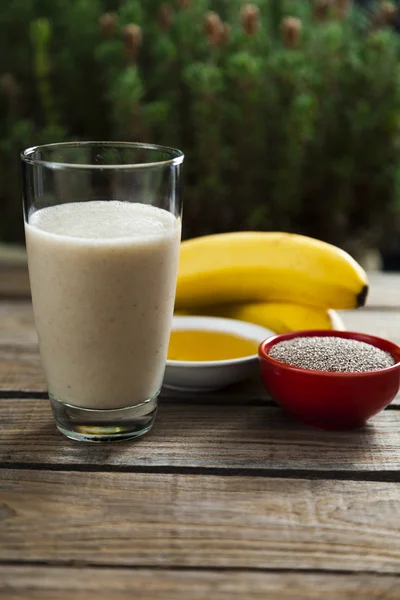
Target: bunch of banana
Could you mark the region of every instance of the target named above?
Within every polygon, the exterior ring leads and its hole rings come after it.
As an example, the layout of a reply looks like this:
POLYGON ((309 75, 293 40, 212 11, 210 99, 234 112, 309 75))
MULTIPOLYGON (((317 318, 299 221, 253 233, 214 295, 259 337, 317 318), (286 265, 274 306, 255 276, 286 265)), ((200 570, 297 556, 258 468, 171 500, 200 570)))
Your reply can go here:
POLYGON ((303 329, 328 329, 332 327, 328 308, 344 309, 355 308, 364 304, 368 293, 368 283, 366 273, 352 257, 337 247, 309 237, 279 232, 240 232, 200 237, 182 242, 177 286, 176 313, 213 315, 239 319, 259 324, 278 333, 303 329))

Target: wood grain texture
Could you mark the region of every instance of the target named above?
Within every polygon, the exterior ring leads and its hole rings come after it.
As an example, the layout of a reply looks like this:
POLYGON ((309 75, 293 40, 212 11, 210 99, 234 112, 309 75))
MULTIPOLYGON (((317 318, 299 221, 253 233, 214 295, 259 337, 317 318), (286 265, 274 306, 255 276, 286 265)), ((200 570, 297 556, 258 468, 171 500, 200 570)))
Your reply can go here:
MULTIPOLYGON (((72 443, 55 431, 48 400, 29 398, 29 392, 45 392, 45 380, 40 364, 26 269, 20 266, 12 269, 0 264, 0 463, 0 595, 1 599, 79 600, 140 598, 157 600, 263 598, 288 600, 323 599, 399 599, 400 547, 400 424, 399 397, 391 408, 373 419, 366 428, 352 432, 331 433, 304 428, 291 421, 272 405, 259 381, 247 382, 211 395, 191 397, 165 393, 153 431, 138 442, 105 446, 72 443)), ((341 313, 347 328, 383 336, 400 343, 400 276, 373 275, 368 309, 341 313)))
POLYGON ((0 560, 50 561, 83 561, 91 564, 171 567, 176 566, 213 568, 218 567, 352 571, 400 573, 400 522, 398 485, 394 483, 308 480, 127 473, 83 473, 3 469, 0 473, 0 503, 1 509, 0 560))
POLYGON ((41 366, 38 345, 37 336, 34 325, 31 301, 17 300, 2 300, 0 304, 0 391, 5 389, 16 390, 45 391, 46 385, 43 371, 41 366))
POLYGON ((2 390, 17 391, 27 391, 34 392, 47 390, 43 371, 40 362, 39 351, 35 349, 22 348, 14 346, 2 347, 0 343, 0 393, 2 390))
POLYGON ((46 386, 43 371, 41 366, 36 332, 34 327, 32 307, 31 303, 27 301, 8 301, 0 301, 0 390, 24 390, 28 389, 32 391, 45 390, 46 386))
POLYGON ((258 471, 292 475, 299 471, 308 471, 320 476, 331 471, 356 478, 365 473, 391 473, 392 478, 400 474, 400 411, 386 411, 375 417, 366 428, 349 432, 327 432, 303 427, 291 421, 277 408, 242 403, 238 405, 218 404, 173 403, 162 400, 153 430, 137 442, 102 446, 72 442, 60 435, 54 425, 48 400, 0 399, 0 463, 4 465, 12 464, 75 467, 80 469, 97 467, 130 469, 171 468, 176 470, 199 468, 210 470, 251 472, 258 471))
POLYGON ((370 574, 328 575, 324 574, 217 571, 132 569, 109 569, 12 566, 0 566, 0 597, 4 600, 86 600, 186 600, 275 600, 363 600, 398 600, 400 579, 392 575, 380 576, 370 574))

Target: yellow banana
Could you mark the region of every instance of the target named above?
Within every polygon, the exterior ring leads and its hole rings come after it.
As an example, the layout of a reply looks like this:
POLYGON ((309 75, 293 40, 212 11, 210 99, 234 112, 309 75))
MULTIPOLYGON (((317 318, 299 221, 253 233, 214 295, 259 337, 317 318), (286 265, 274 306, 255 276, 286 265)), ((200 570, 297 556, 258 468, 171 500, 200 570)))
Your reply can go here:
POLYGON ((267 328, 277 333, 283 333, 308 329, 332 329, 332 322, 328 310, 307 306, 289 303, 248 303, 250 304, 228 305, 217 305, 191 310, 191 314, 214 316, 236 319, 257 324, 267 328))
POLYGON ((368 283, 366 273, 352 257, 337 247, 309 237, 279 232, 238 232, 200 237, 183 242, 181 247, 176 300, 176 310, 218 304, 261 302, 286 302, 325 308, 347 309, 364 305, 368 291, 368 283))

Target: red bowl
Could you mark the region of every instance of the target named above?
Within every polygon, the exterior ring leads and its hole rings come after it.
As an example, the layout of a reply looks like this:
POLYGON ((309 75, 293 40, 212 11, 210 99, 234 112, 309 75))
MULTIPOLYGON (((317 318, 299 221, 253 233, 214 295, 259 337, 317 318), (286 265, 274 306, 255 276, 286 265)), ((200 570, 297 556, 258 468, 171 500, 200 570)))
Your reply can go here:
POLYGON ((259 357, 263 382, 273 399, 279 403, 286 412, 305 425, 330 430, 347 430, 363 426, 367 420, 385 408, 394 398, 398 392, 400 381, 400 348, 390 341, 366 334, 344 331, 322 330, 309 330, 277 335, 266 340, 259 346, 259 357), (357 340, 368 343, 391 354, 396 361, 394 365, 387 368, 374 371, 347 373, 328 372, 301 368, 288 365, 269 356, 270 349, 279 342, 299 337, 309 337, 311 336, 332 336, 357 340))

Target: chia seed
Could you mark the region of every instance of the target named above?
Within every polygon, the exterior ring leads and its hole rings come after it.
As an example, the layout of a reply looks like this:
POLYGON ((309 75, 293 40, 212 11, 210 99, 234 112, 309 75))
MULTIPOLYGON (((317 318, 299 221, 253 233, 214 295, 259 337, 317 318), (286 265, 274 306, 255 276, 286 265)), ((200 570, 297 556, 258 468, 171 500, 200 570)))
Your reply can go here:
POLYGON ((288 365, 311 370, 317 370, 331 372, 360 372, 380 370, 394 365, 395 361, 391 354, 367 343, 356 340, 331 336, 319 337, 298 337, 275 344, 269 351, 269 356, 288 365))

